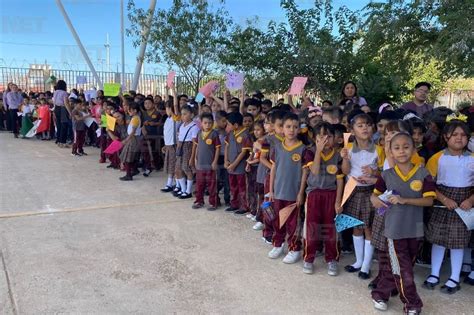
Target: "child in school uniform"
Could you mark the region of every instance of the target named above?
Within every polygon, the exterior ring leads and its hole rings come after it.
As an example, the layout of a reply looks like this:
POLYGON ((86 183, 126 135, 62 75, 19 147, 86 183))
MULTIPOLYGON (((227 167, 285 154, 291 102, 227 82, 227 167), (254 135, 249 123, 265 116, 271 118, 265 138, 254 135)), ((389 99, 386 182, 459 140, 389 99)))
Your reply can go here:
POLYGON ((41 121, 37 129, 37 134, 41 134, 41 139, 44 140, 49 140, 50 138, 50 133, 51 115, 49 105, 46 99, 42 98, 40 101, 40 105, 38 111, 38 116, 41 121))
POLYGON ((306 189, 307 196, 305 222, 304 255, 303 273, 312 274, 314 269, 314 261, 318 245, 318 242, 324 241, 325 255, 325 260, 328 265, 328 274, 335 277, 338 273, 338 269, 337 264, 339 257, 334 219, 336 215, 342 211, 341 203, 343 188, 343 180, 344 176, 341 170, 342 159, 339 153, 335 148, 334 138, 335 132, 333 125, 326 122, 321 122, 315 126, 314 130, 315 138, 314 154, 310 151, 314 156, 308 167, 306 179, 307 188, 306 189))
POLYGON ((465 211, 469 211, 474 206, 474 155, 466 150, 470 131, 467 125, 462 120, 463 116, 448 116, 449 121, 442 131, 442 137, 446 144, 446 148, 431 157, 427 164, 427 168, 436 180, 436 200, 442 204, 434 207, 428 226, 427 239, 432 243, 431 268, 431 273, 425 281, 422 287, 433 290, 440 282, 439 275, 446 248, 450 250, 451 275, 447 282, 440 288, 442 293, 452 294, 460 290, 460 276, 465 248, 470 247, 471 233, 454 209, 459 208, 465 211))
POLYGON ((259 120, 254 123, 254 135, 253 152, 247 161, 247 165, 246 169, 247 173, 247 180, 255 183, 252 190, 252 186, 248 184, 249 207, 251 212, 246 217, 257 223, 253 227, 254 230, 262 230, 264 226, 262 222, 262 212, 260 211, 260 206, 264 200, 264 192, 265 170, 263 166, 260 166, 260 157, 262 145, 265 138, 265 134, 263 121, 259 120))
POLYGON ((343 159, 342 166, 343 173, 354 178, 358 182, 351 196, 345 204, 343 213, 362 221, 364 225, 353 228, 353 240, 356 259, 355 263, 345 266, 346 271, 352 273, 359 271, 358 278, 365 279, 370 278, 370 267, 374 249, 370 242, 371 236, 371 228, 374 212, 372 205, 369 198, 372 192, 378 170, 382 166, 383 158, 383 148, 375 145, 372 140, 372 120, 368 115, 359 110, 354 110, 349 114, 348 118, 352 133, 355 139, 354 143, 348 148, 341 149, 341 155, 343 159))
POLYGON ((120 178, 120 180, 125 181, 129 181, 133 180, 133 176, 137 175, 139 173, 136 169, 135 161, 137 155, 139 151, 139 143, 141 135, 141 121, 139 115, 139 105, 136 103, 129 103, 129 114, 131 118, 127 128, 127 132, 128 136, 122 142, 123 147, 120 156, 120 160, 124 163, 126 175, 120 178))
POLYGON ((84 121, 86 118, 90 116, 85 107, 85 102, 79 101, 75 106, 72 112, 72 116, 74 132, 74 141, 71 154, 74 156, 79 156, 88 155, 83 151, 83 146, 85 141, 86 131, 87 127, 84 121))
MULTIPOLYGON (((285 115, 285 112, 277 110, 271 110, 268 114, 265 120, 265 124, 264 126, 266 134, 265 139, 263 142, 260 157, 260 163, 265 169, 266 174, 264 181, 264 195, 266 196, 270 190, 270 172, 272 165, 270 157, 274 155, 274 150, 277 143, 282 141, 284 137, 283 132, 283 119, 285 115)), ((273 231, 273 224, 264 212, 263 214, 263 220, 264 226, 262 234, 264 241, 268 244, 272 244, 273 231)))
POLYGON ((283 252, 283 242, 287 239, 289 252, 282 261, 288 264, 296 263, 301 258, 301 248, 299 216, 299 207, 304 203, 304 184, 302 184, 303 167, 308 165, 311 160, 309 151, 302 142, 297 139, 299 128, 299 119, 297 115, 292 113, 288 113, 283 120, 283 129, 285 137, 283 141, 275 145, 274 154, 271 158, 272 162, 272 166, 270 174, 270 187, 269 198, 273 203, 273 207, 275 214, 273 222, 274 233, 272 238, 273 248, 268 254, 269 258, 274 259, 278 258, 283 252), (280 229, 279 211, 282 209, 296 203, 296 208, 292 211, 284 225, 280 229))
POLYGON ((247 189, 245 172, 246 160, 253 145, 248 129, 243 127, 243 116, 239 113, 234 112, 227 115, 227 127, 229 131, 225 141, 225 166, 228 171, 231 197, 230 206, 224 211, 233 212, 237 215, 244 215, 249 211, 246 192, 247 189))
POLYGON ((432 205, 435 195, 435 187, 433 179, 427 170, 422 167, 411 162, 411 158, 415 150, 414 141, 409 133, 399 132, 392 137, 389 144, 391 156, 395 162, 395 166, 383 171, 378 178, 374 188, 374 192, 370 199, 376 209, 387 208, 384 213, 384 234, 386 238, 390 264, 392 273, 385 272, 379 280, 376 289, 372 291, 372 297, 375 308, 383 311, 387 310, 387 303, 391 292, 394 279, 406 314, 420 314, 423 304, 417 292, 414 279, 413 264, 424 234, 423 213, 423 208, 432 205), (387 191, 394 192, 388 199, 390 205, 385 204, 377 196, 387 191), (387 282, 389 290, 383 290, 387 282))
POLYGON ((184 105, 181 109, 181 124, 178 133, 178 142, 176 150, 176 181, 179 182, 179 191, 175 190, 174 196, 178 197, 180 199, 187 199, 192 198, 192 195, 194 159, 193 144, 192 139, 196 138, 197 134, 199 130, 196 124, 193 120, 193 110, 189 105, 184 105))
POLYGON ((144 102, 144 106, 145 110, 142 113, 143 121, 141 151, 144 163, 145 170, 142 176, 148 177, 156 167, 158 160, 157 148, 159 147, 158 140, 159 142, 158 133, 158 127, 160 124, 161 117, 154 105, 152 97, 147 97, 144 102))
MULTIPOLYGON (((114 111, 113 116, 116 120, 114 131, 107 129, 108 136, 112 141, 116 140, 121 141, 127 138, 128 134, 127 133, 127 125, 125 124, 124 115, 121 111, 114 111)), ((121 162, 120 159, 119 152, 115 152, 115 153, 108 155, 108 157, 111 163, 106 168, 120 169, 121 162)))
MULTIPOLYGON (((176 155, 177 135, 180 125, 181 125, 180 116, 174 112, 174 100, 170 98, 166 104, 166 113, 167 117, 164 124, 163 129, 163 133, 164 145, 163 149, 164 157, 164 170, 167 175, 167 181, 165 187, 161 189, 161 192, 171 192, 174 190, 177 183, 174 183, 176 164, 176 155)), ((179 188, 176 190, 179 191, 179 188)))
POLYGON ((212 211, 216 210, 218 206, 217 183, 216 172, 220 149, 221 146, 218 132, 212 128, 214 123, 213 117, 211 113, 203 113, 200 118, 201 125, 201 129, 198 133, 196 138, 193 140, 195 148, 196 186, 196 199, 192 207, 194 209, 198 209, 204 207, 204 193, 206 189, 209 194, 209 205, 208 210, 212 211))
MULTIPOLYGON (((221 145, 219 153, 218 164, 217 179, 218 177, 218 191, 223 190, 224 200, 225 206, 228 207, 230 206, 230 190, 228 174, 227 170, 224 166, 225 158, 225 140, 227 136, 226 128, 227 126, 227 112, 220 110, 215 113, 215 121, 216 131, 218 132, 221 145)), ((220 200, 218 200, 218 204, 220 204, 220 200)))

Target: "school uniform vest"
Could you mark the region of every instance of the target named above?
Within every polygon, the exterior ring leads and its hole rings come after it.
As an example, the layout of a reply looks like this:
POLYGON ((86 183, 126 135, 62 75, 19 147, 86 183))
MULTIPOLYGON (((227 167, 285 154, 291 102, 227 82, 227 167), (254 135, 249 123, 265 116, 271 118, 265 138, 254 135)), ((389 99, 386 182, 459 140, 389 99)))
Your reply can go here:
POLYGON ((274 188, 274 199, 292 201, 296 200, 299 190, 301 181, 303 162, 303 155, 306 148, 302 142, 299 142, 294 146, 290 148, 286 147, 283 142, 276 142, 274 149, 274 156, 273 161, 276 165, 275 171, 274 188))
MULTIPOLYGON (((230 163, 233 163, 241 152, 244 150, 248 150, 252 149, 248 145, 250 141, 250 135, 247 129, 243 129, 236 133, 232 131, 228 135, 227 139, 228 149, 228 159, 230 163)), ((245 170, 246 162, 247 157, 244 157, 236 167, 233 171, 229 171, 229 174, 234 175, 240 175, 245 174, 245 170)))
MULTIPOLYGON (((423 207, 411 205, 398 205, 391 205, 385 213, 385 229, 384 233, 387 238, 392 239, 419 238, 424 237, 423 211, 423 207)), ((415 165, 411 172, 405 176, 399 171, 398 167, 391 168, 387 170, 383 171, 381 175, 385 183, 387 191, 394 191, 404 198, 422 198, 424 194, 423 191, 423 184, 426 177, 430 175, 426 169, 415 165)), ((425 196, 433 196, 435 192, 425 193, 425 196)))
POLYGON ((216 152, 216 148, 220 147, 219 135, 216 130, 212 130, 207 133, 199 130, 197 137, 197 157, 196 170, 213 170, 211 165, 214 159, 216 152))
POLYGON ((342 176, 340 169, 340 164, 342 163, 342 159, 339 153, 334 150, 326 156, 321 154, 320 166, 319 175, 314 175, 311 171, 309 174, 307 180, 307 187, 306 192, 308 193, 315 189, 336 190, 337 186, 337 178, 338 176, 342 178, 343 174, 342 176))
MULTIPOLYGON (((144 111, 143 114, 143 121, 145 122, 149 121, 155 123, 160 121, 160 116, 157 111, 153 111, 153 112, 149 114, 147 111, 144 111)), ((154 136, 158 135, 158 126, 144 126, 144 127, 146 130, 148 136, 154 136)))

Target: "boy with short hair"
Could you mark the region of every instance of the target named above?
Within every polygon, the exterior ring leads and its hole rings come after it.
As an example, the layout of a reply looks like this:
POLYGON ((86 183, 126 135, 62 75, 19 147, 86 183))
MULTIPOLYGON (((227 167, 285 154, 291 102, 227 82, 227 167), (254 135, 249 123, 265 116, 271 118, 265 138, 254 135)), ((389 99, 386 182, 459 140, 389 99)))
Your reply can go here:
POLYGON ((261 101, 257 99, 251 98, 248 103, 247 110, 246 112, 252 115, 253 116, 253 120, 256 121, 261 119, 260 115, 262 110, 262 103, 261 101))
POLYGON ((204 207, 204 192, 206 188, 209 193, 209 205, 208 210, 213 211, 217 209, 218 205, 216 173, 220 149, 221 145, 219 139, 219 135, 217 131, 212 129, 214 121, 212 113, 203 113, 200 118, 201 122, 201 129, 193 141, 195 148, 196 185, 196 191, 195 193, 196 199, 192 207, 194 209, 198 209, 204 207))
POLYGON ((249 131, 242 126, 243 122, 243 116, 239 113, 232 112, 228 114, 227 119, 229 132, 225 141, 225 163, 224 165, 229 174, 229 180, 231 195, 231 206, 226 209, 227 212, 233 212, 237 215, 245 215, 249 210, 247 202, 246 189, 246 179, 245 172, 246 160, 253 145, 249 131))
MULTIPOLYGON (((226 128, 227 124, 227 115, 228 115, 225 111, 221 110, 216 113, 215 119, 216 131, 218 132, 221 145, 219 153, 218 164, 217 176, 218 180, 218 192, 223 188, 224 200, 226 207, 230 206, 230 190, 228 174, 227 170, 224 166, 225 158, 225 140, 227 136, 226 128)), ((221 202, 218 200, 218 204, 221 202)))
POLYGON ((282 142, 277 142, 272 159, 272 166, 270 174, 270 187, 269 198, 273 201, 273 205, 275 216, 273 223, 274 232, 272 241, 273 243, 273 249, 269 252, 268 257, 274 259, 278 258, 283 252, 283 244, 287 236, 289 252, 283 260, 284 263, 292 264, 298 261, 301 256, 301 242, 299 232, 299 207, 303 204, 304 198, 304 189, 305 185, 302 184, 303 167, 308 165, 311 160, 310 152, 306 148, 302 142, 297 139, 299 128, 299 119, 297 115, 292 113, 288 113, 283 120, 283 131, 285 137, 282 142), (283 226, 280 229, 280 224, 279 213, 281 209, 296 203, 296 207, 291 213, 283 226))
POLYGON ((322 116, 322 120, 327 122, 331 124, 337 124, 341 123, 342 117, 342 110, 337 106, 332 106, 330 107, 323 107, 322 109, 323 113, 322 116))

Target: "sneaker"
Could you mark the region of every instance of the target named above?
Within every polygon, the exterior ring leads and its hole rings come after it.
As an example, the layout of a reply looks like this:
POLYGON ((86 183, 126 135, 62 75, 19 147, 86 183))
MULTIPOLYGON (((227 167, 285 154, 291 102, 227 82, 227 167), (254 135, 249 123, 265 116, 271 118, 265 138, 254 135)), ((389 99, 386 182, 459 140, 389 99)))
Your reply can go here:
POLYGON ((336 261, 332 261, 328 263, 328 275, 333 276, 337 276, 338 274, 338 263, 336 261))
POLYGON ((217 207, 213 206, 211 206, 206 209, 209 211, 213 211, 217 210, 217 207))
POLYGON ((182 199, 188 199, 192 198, 192 194, 189 194, 185 192, 184 192, 177 198, 182 199))
POLYGON ((120 180, 125 181, 131 181, 134 179, 132 178, 134 177, 130 176, 125 175, 125 176, 119 178, 120 180))
POLYGON ((71 156, 76 156, 76 157, 81 155, 77 154, 79 153, 71 153, 71 156))
POLYGON ((313 274, 314 272, 314 264, 309 262, 304 262, 303 267, 303 273, 308 274, 313 274))
POLYGON ((148 169, 144 171, 143 175, 144 177, 148 177, 152 172, 152 170, 148 169))
POLYGON ((268 253, 268 257, 272 259, 276 259, 280 257, 283 253, 283 248, 282 246, 280 247, 273 247, 271 251, 268 253))
POLYGON ((247 212, 248 214, 248 210, 241 209, 236 211, 235 210, 234 215, 241 216, 246 214, 247 212))
POLYGON ((174 188, 169 186, 165 186, 165 187, 161 189, 161 192, 168 193, 168 192, 172 192, 174 188))
POLYGON ((234 212, 240 209, 236 208, 234 208, 230 206, 231 207, 226 208, 225 211, 228 212, 234 212))
POLYGON ((405 313, 408 315, 416 315, 421 314, 421 312, 417 310, 409 310, 405 313))
POLYGON ((258 231, 263 230, 264 226, 265 225, 261 222, 257 222, 253 225, 252 229, 258 231))
POLYGON ((249 213, 246 215, 246 218, 251 219, 253 216, 253 214, 249 213))
POLYGON ((373 299, 374 308, 381 311, 386 311, 388 308, 388 306, 386 302, 382 300, 375 300, 373 299))
POLYGON ((84 152, 80 152, 81 155, 83 156, 87 156, 88 154, 84 152))
POLYGON ((296 263, 301 257, 301 252, 299 251, 289 251, 287 255, 284 257, 283 262, 283 263, 290 264, 296 263))
POLYGON ((192 205, 192 209, 199 209, 203 207, 205 205, 201 203, 195 203, 192 205))
POLYGON ((262 240, 267 244, 272 244, 272 237, 270 236, 268 237, 262 237, 262 240))

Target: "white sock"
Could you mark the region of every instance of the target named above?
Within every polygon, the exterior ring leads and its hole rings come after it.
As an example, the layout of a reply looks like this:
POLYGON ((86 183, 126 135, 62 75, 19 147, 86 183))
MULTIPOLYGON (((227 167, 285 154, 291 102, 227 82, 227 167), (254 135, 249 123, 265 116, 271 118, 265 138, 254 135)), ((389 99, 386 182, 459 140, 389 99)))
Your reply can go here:
POLYGON ((357 236, 353 235, 353 242, 356 260, 356 261, 353 265, 352 263, 352 267, 357 268, 361 268, 364 258, 364 236, 357 236))
POLYGON ((192 194, 192 192, 193 180, 187 180, 187 186, 186 193, 188 194, 192 194))
MULTIPOLYGON (((445 248, 445 247, 439 245, 433 244, 432 248, 431 259, 431 265, 432 263, 431 271, 431 275, 439 277, 440 269, 444 258, 445 248)), ((428 277, 427 281, 432 283, 436 283, 438 280, 432 277, 428 277)))
POLYGON ((179 184, 181 192, 185 192, 186 190, 186 178, 184 177, 176 180, 180 183, 179 184))
POLYGON ((175 191, 176 190, 181 190, 181 188, 180 184, 179 179, 176 179, 175 191))
POLYGON ((374 251, 374 247, 371 245, 371 241, 369 240, 365 240, 364 247, 364 255, 361 271, 367 273, 370 271, 371 263, 374 251))
POLYGON ((166 186, 171 187, 172 187, 173 181, 173 176, 168 176, 167 182, 166 186))
MULTIPOLYGON (((460 275, 462 263, 463 259, 464 251, 463 249, 450 249, 451 272, 451 274, 450 279, 455 280, 453 281, 459 282, 460 275)), ((445 284, 450 287, 454 287, 457 285, 456 284, 449 280, 445 284)))

